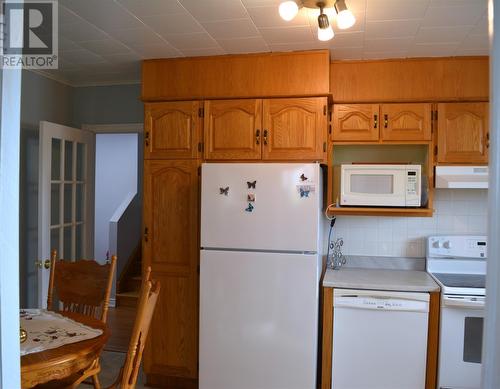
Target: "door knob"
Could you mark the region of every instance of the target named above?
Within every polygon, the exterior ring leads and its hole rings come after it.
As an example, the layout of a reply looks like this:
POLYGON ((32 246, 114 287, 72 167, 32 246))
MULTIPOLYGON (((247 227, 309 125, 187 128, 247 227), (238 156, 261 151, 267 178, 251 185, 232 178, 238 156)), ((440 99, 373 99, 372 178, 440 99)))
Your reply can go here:
POLYGON ((49 270, 51 262, 50 259, 47 259, 43 261, 41 260, 35 260, 34 262, 36 267, 40 269, 42 269, 42 267, 49 270))

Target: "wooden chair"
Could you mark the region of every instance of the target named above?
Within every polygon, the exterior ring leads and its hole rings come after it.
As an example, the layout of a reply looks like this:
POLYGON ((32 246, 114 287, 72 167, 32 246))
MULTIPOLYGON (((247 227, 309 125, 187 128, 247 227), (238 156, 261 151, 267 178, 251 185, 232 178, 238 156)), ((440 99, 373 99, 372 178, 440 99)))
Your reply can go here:
POLYGON ((161 287, 160 282, 150 279, 151 269, 149 266, 144 273, 138 305, 136 317, 126 358, 124 363, 115 382, 106 389, 118 388, 123 389, 134 389, 136 384, 142 356, 150 325, 161 287))
POLYGON ((101 265, 93 260, 78 260, 73 262, 61 259, 57 261, 57 251, 53 249, 51 257, 51 266, 47 302, 47 309, 52 309, 57 311, 60 309, 53 309, 53 298, 54 290, 57 294, 58 299, 62 304, 62 311, 67 311, 74 312, 97 318, 106 323, 110 296, 116 264, 117 257, 113 255, 109 264, 101 265))
MULTIPOLYGON (((47 308, 57 311, 61 309, 53 309, 53 296, 55 291, 58 298, 57 305, 61 303, 63 312, 74 312, 100 319, 104 323, 106 322, 109 305, 110 296, 116 264, 117 257, 113 255, 109 264, 101 265, 93 260, 79 260, 75 261, 57 260, 57 250, 53 250, 51 256, 51 267, 47 303, 47 308)), ((91 376, 94 387, 100 388, 98 376, 100 369, 99 359, 96 359, 90 366, 82 371, 75 377, 70 377, 66 387, 74 388, 91 376)))

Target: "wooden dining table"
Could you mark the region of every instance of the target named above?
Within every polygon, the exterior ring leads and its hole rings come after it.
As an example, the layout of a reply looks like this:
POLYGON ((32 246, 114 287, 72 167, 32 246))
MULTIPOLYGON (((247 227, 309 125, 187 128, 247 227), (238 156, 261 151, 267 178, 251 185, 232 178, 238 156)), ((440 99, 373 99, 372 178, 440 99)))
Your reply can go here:
POLYGON ((90 327, 102 330, 102 334, 94 338, 74 343, 64 345, 59 347, 25 355, 21 357, 21 382, 22 388, 30 388, 36 385, 48 382, 52 380, 59 380, 69 377, 90 366, 99 356, 110 335, 110 332, 105 323, 97 319, 76 313, 66 312, 57 312, 62 315, 90 327))

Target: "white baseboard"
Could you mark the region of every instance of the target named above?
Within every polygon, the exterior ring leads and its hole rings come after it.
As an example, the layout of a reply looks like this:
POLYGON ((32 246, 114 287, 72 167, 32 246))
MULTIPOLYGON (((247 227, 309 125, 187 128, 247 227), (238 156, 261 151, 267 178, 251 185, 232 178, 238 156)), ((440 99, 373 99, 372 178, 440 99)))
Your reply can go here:
POLYGON ((116 298, 110 298, 109 303, 109 307, 111 307, 115 308, 116 306, 116 298))

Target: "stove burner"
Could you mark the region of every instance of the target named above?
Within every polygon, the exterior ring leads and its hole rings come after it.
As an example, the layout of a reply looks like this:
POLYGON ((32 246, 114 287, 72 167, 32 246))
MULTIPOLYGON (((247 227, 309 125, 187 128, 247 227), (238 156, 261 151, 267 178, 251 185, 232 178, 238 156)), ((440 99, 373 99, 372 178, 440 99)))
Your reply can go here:
POLYGON ((432 273, 441 283, 447 287, 472 288, 485 288, 485 275, 477 274, 461 274, 439 273, 432 273))

